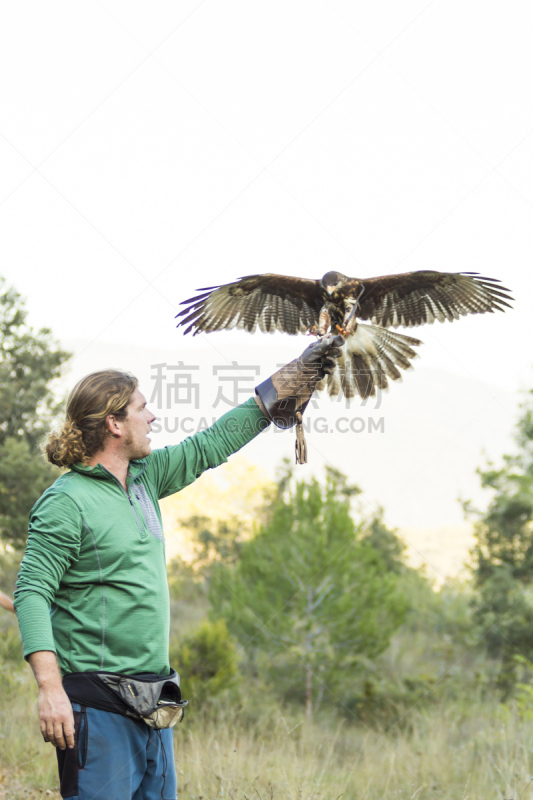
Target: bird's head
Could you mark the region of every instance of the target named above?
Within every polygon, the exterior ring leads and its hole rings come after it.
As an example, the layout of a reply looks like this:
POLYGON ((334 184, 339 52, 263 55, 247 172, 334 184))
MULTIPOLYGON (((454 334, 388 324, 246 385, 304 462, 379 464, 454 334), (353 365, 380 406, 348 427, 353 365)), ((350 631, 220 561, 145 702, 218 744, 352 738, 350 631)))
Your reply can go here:
POLYGON ((332 295, 335 291, 341 288, 348 279, 347 276, 335 271, 331 271, 326 273, 321 280, 321 284, 326 291, 328 295, 332 295))

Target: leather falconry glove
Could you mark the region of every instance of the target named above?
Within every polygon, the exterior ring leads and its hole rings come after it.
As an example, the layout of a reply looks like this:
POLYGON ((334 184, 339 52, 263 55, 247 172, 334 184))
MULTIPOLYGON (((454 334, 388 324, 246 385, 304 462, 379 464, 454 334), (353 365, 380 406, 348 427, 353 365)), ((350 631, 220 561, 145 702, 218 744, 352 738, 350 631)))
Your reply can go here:
POLYGON ((302 422, 302 415, 309 402, 317 383, 328 374, 332 374, 336 365, 334 360, 341 355, 344 338, 339 335, 328 334, 306 348, 302 355, 279 370, 254 390, 260 399, 268 416, 277 427, 285 429, 297 425, 296 454, 296 463, 307 463, 307 451, 302 422))

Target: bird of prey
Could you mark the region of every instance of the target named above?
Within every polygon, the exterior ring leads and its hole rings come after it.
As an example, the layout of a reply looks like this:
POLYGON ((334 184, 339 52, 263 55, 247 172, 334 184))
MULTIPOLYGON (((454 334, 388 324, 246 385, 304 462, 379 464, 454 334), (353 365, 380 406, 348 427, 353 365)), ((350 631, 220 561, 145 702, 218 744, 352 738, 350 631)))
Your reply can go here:
POLYGON ((411 360, 417 355, 413 347, 422 344, 420 340, 391 331, 391 327, 411 327, 457 319, 465 315, 505 310, 513 299, 497 279, 488 278, 472 272, 446 273, 426 270, 364 279, 350 278, 336 271, 329 271, 320 281, 273 274, 245 276, 232 283, 199 289, 200 294, 181 302, 187 307, 176 316, 182 318, 177 326, 188 326, 184 333, 212 332, 224 329, 242 329, 252 333, 258 328, 267 333, 279 331, 291 334, 341 332, 346 338, 334 373, 323 380, 317 388, 327 387, 329 395, 336 396, 341 390, 348 399, 358 394, 363 398, 375 395, 376 389, 387 389, 389 380, 402 378, 398 366, 405 370, 412 367, 411 360))

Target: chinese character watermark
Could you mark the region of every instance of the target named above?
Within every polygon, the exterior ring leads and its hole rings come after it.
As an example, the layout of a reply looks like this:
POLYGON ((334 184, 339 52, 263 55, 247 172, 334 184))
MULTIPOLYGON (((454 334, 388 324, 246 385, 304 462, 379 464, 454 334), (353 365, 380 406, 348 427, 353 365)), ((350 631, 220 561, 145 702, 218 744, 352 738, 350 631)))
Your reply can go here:
MULTIPOLYGON (((254 388, 262 382, 260 376, 261 368, 257 365, 240 365, 236 360, 228 364, 212 366, 212 374, 217 378, 218 384, 210 403, 203 395, 200 399, 201 374, 199 365, 186 364, 181 360, 176 364, 158 363, 151 366, 152 391, 148 402, 157 410, 166 411, 178 406, 196 410, 209 407, 213 409, 225 406, 235 408, 254 395, 254 388)), ((346 410, 354 409, 354 402, 358 408, 365 408, 370 403, 375 410, 381 407, 383 389, 381 387, 386 385, 383 374, 369 370, 338 369, 333 377, 327 376, 323 379, 323 391, 313 393, 307 409, 319 410, 327 393, 330 401, 343 402, 346 410), (329 385, 334 388, 336 394, 329 394, 329 385), (347 394, 354 395, 348 399, 347 394)), ((204 387, 202 394, 206 392, 204 387)))
POLYGON ((199 383, 193 383, 191 371, 199 370, 199 366, 187 365, 180 361, 177 365, 168 365, 164 363, 152 365, 152 370, 156 370, 151 376, 154 383, 152 394, 150 398, 150 403, 161 409, 169 409, 175 404, 194 404, 195 409, 200 409, 199 383), (171 376, 166 375, 167 371, 171 371, 171 376))
POLYGON ((235 360, 231 365, 217 366, 213 366, 213 374, 218 376, 218 380, 227 384, 233 383, 233 397, 230 399, 224 395, 224 387, 220 386, 212 408, 216 408, 221 401, 234 408, 241 404, 240 395, 244 395, 249 396, 254 387, 253 381, 259 375, 260 371, 259 366, 251 365, 239 366, 235 360), (232 371, 238 373, 233 375, 227 374, 219 375, 219 372, 232 371), (241 373, 247 370, 255 374, 247 376, 241 373), (246 382, 241 386, 241 382, 246 382))

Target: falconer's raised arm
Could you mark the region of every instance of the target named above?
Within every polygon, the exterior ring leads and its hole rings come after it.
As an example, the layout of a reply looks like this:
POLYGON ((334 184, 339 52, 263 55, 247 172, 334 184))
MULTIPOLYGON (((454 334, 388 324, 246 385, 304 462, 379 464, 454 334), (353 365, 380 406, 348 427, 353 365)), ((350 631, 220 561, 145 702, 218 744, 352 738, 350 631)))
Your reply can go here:
POLYGON ((261 409, 260 404, 255 398, 251 398, 236 408, 226 413, 210 427, 187 438, 178 444, 155 450, 146 458, 147 474, 157 488, 158 497, 162 498, 179 491, 194 481, 205 471, 227 462, 229 456, 238 451, 271 424, 270 420, 261 409))

